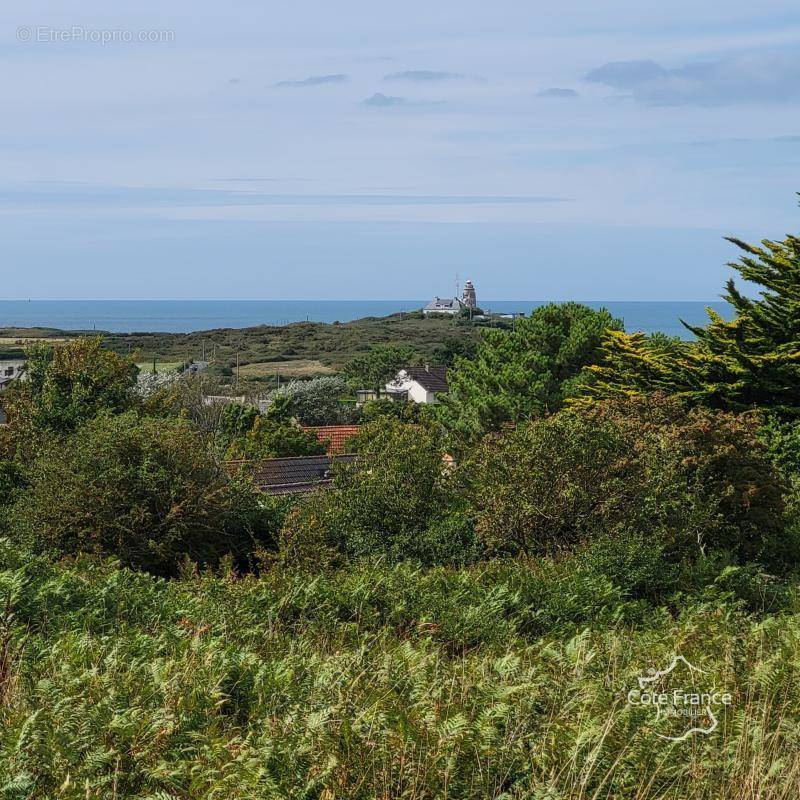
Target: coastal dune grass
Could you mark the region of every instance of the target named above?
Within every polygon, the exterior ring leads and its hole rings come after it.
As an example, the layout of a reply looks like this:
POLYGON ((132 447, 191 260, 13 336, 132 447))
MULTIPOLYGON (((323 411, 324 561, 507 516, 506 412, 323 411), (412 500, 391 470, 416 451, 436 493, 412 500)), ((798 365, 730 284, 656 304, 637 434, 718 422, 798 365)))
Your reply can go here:
POLYGON ((750 616, 725 594, 710 592, 681 607, 666 608, 624 599, 615 587, 592 576, 570 578, 571 586, 520 561, 455 570, 374 564, 313 576, 271 570, 256 578, 224 572, 166 581, 84 558, 59 564, 19 554, 3 543, 0 558, 0 798, 506 798, 724 798, 746 800, 798 797, 800 780, 800 617, 793 608, 771 616, 750 616), (628 704, 627 694, 647 668, 663 668, 677 652, 703 670, 702 680, 733 695, 714 732, 675 742, 660 740, 653 710, 628 704))

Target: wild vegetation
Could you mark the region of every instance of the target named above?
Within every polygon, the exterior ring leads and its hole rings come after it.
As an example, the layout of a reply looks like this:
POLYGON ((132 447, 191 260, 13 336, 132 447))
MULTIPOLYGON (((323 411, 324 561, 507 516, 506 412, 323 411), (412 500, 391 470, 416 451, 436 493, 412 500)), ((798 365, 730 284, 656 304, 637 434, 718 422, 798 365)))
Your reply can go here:
POLYGON ((380 400, 355 411, 351 390, 379 385, 404 360, 421 355, 410 343, 386 342, 351 355, 337 375, 286 385, 255 406, 203 402, 211 377, 169 374, 137 379, 135 360, 89 338, 31 347, 29 377, 3 395, 10 423, 0 431, 0 795, 10 798, 460 798, 789 800, 800 791, 800 425, 796 414, 800 249, 793 239, 750 248, 736 269, 764 290, 754 301, 727 287, 738 316, 728 323, 714 316, 692 343, 625 333, 610 315, 573 304, 545 306, 506 331, 484 330, 473 346, 442 342, 452 361, 448 401, 426 408, 380 400), (338 465, 330 488, 285 500, 258 494, 243 470, 224 461, 320 452, 318 439, 300 425, 357 420, 362 428, 351 444, 357 459, 338 465), (651 681, 675 708, 670 686, 728 699, 699 701, 689 718, 631 700, 651 681))

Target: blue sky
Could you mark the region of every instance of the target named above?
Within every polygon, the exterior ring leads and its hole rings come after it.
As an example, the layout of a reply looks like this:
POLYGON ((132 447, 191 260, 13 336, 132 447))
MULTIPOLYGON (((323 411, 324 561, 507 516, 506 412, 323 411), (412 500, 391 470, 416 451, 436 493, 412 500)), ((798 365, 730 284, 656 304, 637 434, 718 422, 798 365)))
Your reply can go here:
POLYGON ((730 271, 724 263, 736 255, 723 235, 755 239, 797 231, 800 166, 800 9, 795 0, 672 0, 662 5, 623 0, 453 2, 266 2, 262 0, 134 2, 6 0, 0 12, 0 48, 5 68, 0 90, 0 296, 8 298, 405 298, 447 293, 458 275, 475 280, 482 297, 540 299, 714 299, 730 271))

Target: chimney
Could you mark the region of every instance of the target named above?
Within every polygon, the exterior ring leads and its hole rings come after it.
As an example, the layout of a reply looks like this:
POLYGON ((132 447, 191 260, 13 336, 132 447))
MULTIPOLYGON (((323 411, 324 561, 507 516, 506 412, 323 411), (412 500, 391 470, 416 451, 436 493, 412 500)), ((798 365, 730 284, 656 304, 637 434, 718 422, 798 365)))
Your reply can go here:
POLYGON ((429 366, 430 365, 426 363, 424 366, 426 372, 428 372, 430 371, 429 366))

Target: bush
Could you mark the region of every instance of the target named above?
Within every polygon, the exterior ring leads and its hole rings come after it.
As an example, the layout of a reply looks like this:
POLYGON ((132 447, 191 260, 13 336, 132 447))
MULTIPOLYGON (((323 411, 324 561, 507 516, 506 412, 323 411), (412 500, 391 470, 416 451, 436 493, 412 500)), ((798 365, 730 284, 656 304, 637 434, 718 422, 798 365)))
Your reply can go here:
POLYGON ((304 381, 296 380, 282 386, 271 394, 270 398, 285 397, 290 399, 289 412, 303 425, 315 426, 344 424, 352 422, 358 418, 358 412, 354 405, 343 402, 342 398, 348 391, 347 380, 338 376, 326 376, 304 381))
POLYGON ((243 559, 258 541, 269 543, 255 495, 249 485, 230 479, 209 457, 202 439, 187 421, 142 418, 130 412, 116 417, 100 416, 78 430, 64 442, 52 442, 26 472, 29 486, 10 512, 13 535, 33 550, 69 554, 83 551, 117 556, 123 564, 162 574, 174 573, 179 561, 186 557, 202 564, 214 563, 227 553, 243 559))
POLYGON ((681 574, 680 567, 665 557, 665 542, 649 533, 621 530, 615 535, 601 534, 586 544, 576 555, 573 567, 591 575, 600 576, 607 579, 620 590, 622 596, 635 599, 642 598, 656 600, 678 588, 681 574))
POLYGON ((434 417, 434 412, 431 405, 418 403, 392 400, 385 398, 366 401, 362 408, 362 418, 365 423, 373 422, 388 417, 407 423, 416 423, 434 417))
POLYGON ((287 520, 281 535, 281 548, 289 561, 330 561, 343 557, 382 557, 395 561, 411 558, 429 563, 441 560, 462 560, 472 547, 468 523, 447 519, 457 502, 436 433, 428 427, 409 425, 387 417, 368 425, 352 442, 359 455, 357 462, 339 466, 332 489, 301 504, 287 520))
POLYGON ((742 561, 759 560, 790 562, 798 557, 784 538, 784 500, 786 486, 759 439, 757 417, 696 409, 686 412, 679 402, 659 395, 625 401, 608 401, 592 407, 568 410, 485 440, 466 470, 478 516, 477 531, 491 551, 505 553, 539 553, 567 549, 601 536, 648 536, 669 560, 693 559, 712 550, 730 550, 742 561))
POLYGON ((291 401, 288 396, 282 395, 275 398, 263 415, 253 408, 230 404, 223 410, 217 432, 219 448, 229 460, 243 459, 248 460, 325 454, 325 445, 318 440, 314 432, 303 430, 291 417, 291 401))
POLYGON ((59 345, 36 344, 26 350, 25 380, 17 381, 5 395, 3 404, 8 417, 8 435, 21 458, 29 460, 35 456, 42 438, 48 435, 69 433, 99 413, 119 413, 134 405, 136 378, 138 369, 132 359, 122 357, 104 348, 100 337, 76 339, 59 345))
POLYGON ((263 415, 257 415, 253 424, 246 434, 233 440, 225 455, 227 459, 263 459, 281 457, 295 457, 307 455, 325 454, 325 444, 319 441, 313 431, 307 431, 292 423, 275 420, 263 415))

